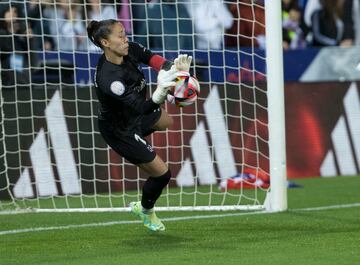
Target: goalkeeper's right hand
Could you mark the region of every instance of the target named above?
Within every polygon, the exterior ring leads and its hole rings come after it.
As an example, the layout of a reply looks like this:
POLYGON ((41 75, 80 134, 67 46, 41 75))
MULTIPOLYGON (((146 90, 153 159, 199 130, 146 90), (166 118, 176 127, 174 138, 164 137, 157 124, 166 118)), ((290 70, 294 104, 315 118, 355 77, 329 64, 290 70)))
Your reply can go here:
POLYGON ((152 96, 152 101, 157 104, 163 104, 167 96, 168 92, 170 88, 175 86, 175 80, 177 76, 181 74, 176 69, 172 68, 173 69, 167 70, 169 71, 161 70, 160 71, 157 78, 157 87, 152 96))

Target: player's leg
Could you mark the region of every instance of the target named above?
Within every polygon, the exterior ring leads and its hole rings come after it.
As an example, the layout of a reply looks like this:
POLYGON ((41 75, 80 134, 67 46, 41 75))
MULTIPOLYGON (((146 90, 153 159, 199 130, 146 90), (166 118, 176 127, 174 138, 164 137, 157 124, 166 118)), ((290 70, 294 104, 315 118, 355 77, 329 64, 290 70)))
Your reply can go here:
POLYGON ((145 183, 142 190, 142 197, 141 202, 130 203, 133 212, 140 217, 143 221, 145 226, 154 231, 161 231, 165 230, 165 226, 162 223, 157 217, 153 209, 155 204, 157 200, 160 196, 163 190, 169 182, 171 177, 171 173, 167 166, 161 158, 157 154, 155 159, 148 163, 139 164, 138 166, 143 170, 149 174, 150 176, 145 183))
POLYGON ((142 206, 146 209, 152 209, 154 206, 157 200, 160 196, 163 190, 169 182, 171 177, 171 173, 167 166, 161 158, 157 155, 153 161, 149 163, 139 164, 138 166, 150 175, 150 176, 145 183, 143 187, 142 202, 142 206))
POLYGON ((163 131, 165 130, 173 124, 173 120, 171 116, 163 109, 160 108, 149 114, 143 116, 142 119, 141 124, 142 136, 147 136, 149 135, 155 131, 163 131))
POLYGON ((147 163, 143 163, 136 165, 138 166, 143 170, 150 175, 155 177, 160 176, 167 172, 168 170, 168 168, 164 161, 157 155, 156 155, 152 162, 147 163))
MULTIPOLYGON (((138 166, 151 176, 145 183, 143 187, 143 194, 141 202, 135 202, 130 205, 133 212, 143 220, 145 226, 154 231, 165 230, 164 226, 158 218, 153 210, 154 205, 156 201, 160 196, 163 189, 168 183, 171 177, 171 174, 163 160, 159 157, 148 142, 138 134, 130 135, 125 135, 121 137, 114 134, 111 124, 104 122, 99 122, 99 129, 103 137, 112 149, 132 163, 138 166)), ((158 114, 160 116, 159 111, 158 114)))
POLYGON ((156 131, 161 131, 165 130, 173 124, 173 118, 163 109, 161 109, 161 115, 158 121, 154 124, 152 128, 156 131))

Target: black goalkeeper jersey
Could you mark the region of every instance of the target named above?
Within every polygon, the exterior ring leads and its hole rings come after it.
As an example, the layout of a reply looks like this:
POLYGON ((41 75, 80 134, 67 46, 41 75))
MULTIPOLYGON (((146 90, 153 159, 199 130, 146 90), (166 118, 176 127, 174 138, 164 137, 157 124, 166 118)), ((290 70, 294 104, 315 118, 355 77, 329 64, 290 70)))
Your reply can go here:
MULTIPOLYGON (((141 123, 141 119, 144 114, 143 109, 146 99, 146 81, 141 67, 141 63, 148 64, 153 55, 152 52, 141 45, 133 42, 129 42, 129 46, 128 55, 124 57, 123 63, 119 65, 107 61, 104 54, 101 57, 98 62, 95 75, 95 86, 97 95, 99 102, 99 119, 107 121, 112 125, 117 134, 124 135, 140 132, 141 123)), ((151 112, 160 106, 152 102, 146 102, 154 105, 150 107, 151 112)))

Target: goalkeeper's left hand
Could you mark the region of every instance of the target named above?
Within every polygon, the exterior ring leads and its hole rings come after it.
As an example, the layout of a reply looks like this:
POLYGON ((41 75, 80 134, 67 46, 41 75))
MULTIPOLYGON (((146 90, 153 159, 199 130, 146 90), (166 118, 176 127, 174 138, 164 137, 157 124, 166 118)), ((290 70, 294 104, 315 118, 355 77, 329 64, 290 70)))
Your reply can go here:
POLYGON ((155 103, 160 105, 163 104, 167 96, 168 92, 171 87, 175 86, 175 81, 174 81, 180 73, 175 70, 177 69, 171 69, 167 71, 164 70, 160 70, 160 71, 157 78, 157 83, 158 81, 157 87, 152 96, 152 101, 155 103))
POLYGON ((188 56, 187 54, 181 54, 174 60, 174 64, 177 71, 184 71, 189 72, 190 67, 192 59, 192 56, 188 56))

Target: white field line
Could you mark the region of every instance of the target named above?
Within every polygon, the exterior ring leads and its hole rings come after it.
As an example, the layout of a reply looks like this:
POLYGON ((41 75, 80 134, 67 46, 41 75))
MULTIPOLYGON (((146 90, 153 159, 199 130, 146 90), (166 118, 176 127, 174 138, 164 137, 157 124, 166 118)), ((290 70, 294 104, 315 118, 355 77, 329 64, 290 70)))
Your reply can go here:
MULTIPOLYGON (((141 223, 141 221, 129 220, 125 220, 123 221, 115 221, 95 223, 81 224, 76 224, 59 226, 41 227, 30 228, 9 230, 0 231, 0 236, 12 234, 26 233, 31 232, 51 231, 58 230, 63 230, 75 228, 101 227, 125 224, 132 224, 141 223)), ((255 211, 257 212, 235 213, 230 213, 207 215, 199 215, 179 217, 162 218, 162 221, 166 222, 205 219, 216 218, 220 218, 249 215, 268 214, 274 213, 275 212, 261 211, 255 211)), ((334 205, 327 206, 308 208, 290 209, 289 211, 293 212, 304 211, 318 211, 332 209, 350 208, 355 207, 360 207, 360 203, 354 203, 350 204, 334 205)))
POLYGON ((360 203, 354 203, 350 204, 335 205, 325 206, 317 207, 307 208, 293 209, 289 209, 289 211, 318 211, 323 210, 336 209, 347 208, 360 207, 360 203))

